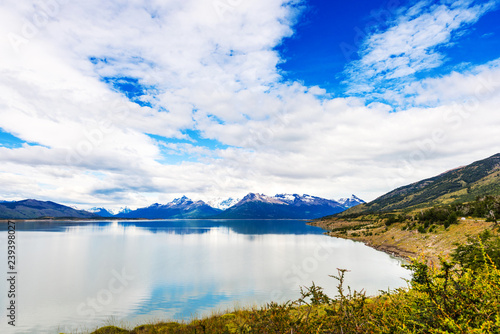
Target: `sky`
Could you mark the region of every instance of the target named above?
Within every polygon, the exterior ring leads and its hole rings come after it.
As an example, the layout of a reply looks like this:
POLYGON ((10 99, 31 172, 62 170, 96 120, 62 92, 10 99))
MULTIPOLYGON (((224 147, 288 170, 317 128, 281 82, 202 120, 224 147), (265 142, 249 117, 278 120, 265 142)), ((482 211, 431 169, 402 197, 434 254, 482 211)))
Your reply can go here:
POLYGON ((182 195, 206 201, 215 197, 241 197, 250 192, 269 194, 298 193, 336 199, 354 194, 368 202, 396 188, 490 156, 500 152, 500 0, 419 1, 219 0, 134 0, 128 1, 4 0, 0 4, 0 200, 40 199, 84 208, 105 207, 110 209, 143 207, 155 203, 166 203, 182 195))

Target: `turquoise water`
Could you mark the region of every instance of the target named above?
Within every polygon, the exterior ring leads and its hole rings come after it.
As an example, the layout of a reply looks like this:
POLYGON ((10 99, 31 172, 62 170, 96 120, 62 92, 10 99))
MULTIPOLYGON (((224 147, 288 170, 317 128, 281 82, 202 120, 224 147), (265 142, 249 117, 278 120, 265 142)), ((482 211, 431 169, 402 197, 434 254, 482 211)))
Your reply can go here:
MULTIPOLYGON (((104 324, 130 325, 161 319, 187 320, 236 306, 262 305, 270 301, 284 301, 298 299, 301 286, 310 286, 311 282, 323 287, 330 296, 336 296, 336 280, 327 275, 337 275, 337 268, 348 269, 347 284, 358 290, 364 289, 369 294, 406 285, 404 280, 409 274, 397 259, 356 242, 324 236, 322 229, 310 226, 301 221, 241 220, 164 220, 160 221, 64 222, 35 222, 17 223, 17 316, 15 330, 7 324, 6 311, 2 313, 1 333, 49 333, 90 331, 104 324)), ((6 310, 8 290, 6 279, 0 281, 0 300, 2 310, 6 310)), ((5 266, 6 262, 7 227, 3 223, 0 227, 0 240, 5 266)), ((8 270, 3 270, 1 278, 8 270)))

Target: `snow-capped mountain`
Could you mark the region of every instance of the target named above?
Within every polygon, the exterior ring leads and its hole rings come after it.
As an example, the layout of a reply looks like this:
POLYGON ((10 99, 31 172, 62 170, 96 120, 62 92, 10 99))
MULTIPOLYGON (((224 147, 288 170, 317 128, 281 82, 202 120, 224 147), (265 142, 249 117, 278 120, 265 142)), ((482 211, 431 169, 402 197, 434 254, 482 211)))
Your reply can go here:
POLYGON ((279 200, 290 205, 296 205, 294 206, 305 205, 329 205, 335 207, 339 206, 339 203, 337 201, 309 195, 305 194, 301 195, 295 194, 278 194, 273 197, 279 200))
POLYGON ((359 204, 365 203, 365 201, 364 201, 353 194, 351 197, 347 198, 342 198, 337 201, 338 202, 346 207, 346 208, 350 208, 355 206, 359 204))
POLYGON ((121 207, 115 215, 117 216, 121 214, 126 214, 132 211, 133 210, 127 207, 121 207))
POLYGON ((250 202, 260 202, 278 204, 285 204, 287 203, 278 198, 269 196, 263 194, 255 193, 249 193, 240 200, 236 205, 239 206, 245 203, 250 202))
POLYGON ((214 198, 208 201, 207 200, 207 204, 213 208, 219 209, 221 210, 225 210, 239 202, 242 199, 229 197, 230 198, 225 198, 217 197, 219 198, 214 198))
MULTIPOLYGON (((181 198, 177 198, 172 201, 171 202, 166 204, 165 206, 174 207, 179 207, 184 206, 182 207, 188 206, 193 204, 194 202, 186 196, 182 196, 181 198)), ((157 202, 156 204, 152 204, 155 205, 159 205, 157 202)))
POLYGON ((349 198, 341 199, 337 201, 309 195, 287 194, 278 194, 273 196, 257 193, 249 193, 241 199, 229 198, 215 198, 206 203, 200 200, 194 201, 185 196, 176 199, 166 204, 155 203, 147 207, 131 210, 126 207, 122 209, 116 214, 103 208, 94 208, 90 211, 102 217, 160 219, 179 218, 187 218, 196 219, 207 218, 252 219, 285 219, 289 218, 296 219, 312 219, 341 212, 364 201, 353 195, 349 198))
POLYGON ((140 208, 126 213, 119 213, 116 217, 127 218, 163 219, 178 218, 189 218, 194 219, 211 217, 214 216, 220 212, 220 210, 211 207, 202 201, 194 201, 184 196, 180 198, 177 198, 166 204, 162 204, 156 203, 144 208, 140 208))
POLYGON ((114 215, 112 212, 102 207, 93 207, 93 208, 86 210, 88 211, 96 214, 102 217, 113 217, 114 215))
POLYGON ((346 207, 336 201, 308 195, 288 194, 280 194, 273 196, 269 196, 257 193, 249 193, 240 201, 217 216, 217 218, 242 219, 309 219, 322 217, 344 211, 346 207))

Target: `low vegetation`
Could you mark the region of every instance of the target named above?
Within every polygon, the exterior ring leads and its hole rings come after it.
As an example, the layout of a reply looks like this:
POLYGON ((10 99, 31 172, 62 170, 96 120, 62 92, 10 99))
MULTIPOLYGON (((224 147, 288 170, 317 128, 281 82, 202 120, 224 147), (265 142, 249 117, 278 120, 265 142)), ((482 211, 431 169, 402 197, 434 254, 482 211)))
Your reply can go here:
POLYGON ((439 262, 438 257, 449 255, 451 251, 456 245, 466 242, 468 236, 475 236, 486 230, 498 230, 500 227, 497 222, 500 217, 500 196, 478 196, 474 201, 463 203, 435 206, 425 208, 378 213, 352 214, 348 216, 328 217, 314 221, 310 224, 324 228, 332 236, 362 241, 370 246, 399 256, 408 258, 423 255, 429 260, 435 263, 439 262))
POLYGON ((500 238, 488 230, 454 249, 450 261, 441 259, 440 266, 429 266, 424 259, 412 261, 407 267, 413 271, 412 279, 408 281, 408 287, 386 292, 374 297, 367 296, 362 292, 351 291, 349 287, 344 288, 344 276, 349 273, 345 270, 338 270, 338 275, 333 277, 338 281, 338 295, 334 297, 327 296, 320 287, 313 285, 302 289, 301 297, 295 301, 282 304, 271 303, 259 309, 239 310, 192 321, 188 323, 166 322, 139 326, 128 331, 117 327, 104 327, 97 330, 92 334, 119 333, 180 333, 368 333, 500 333, 500 327, 500 238))

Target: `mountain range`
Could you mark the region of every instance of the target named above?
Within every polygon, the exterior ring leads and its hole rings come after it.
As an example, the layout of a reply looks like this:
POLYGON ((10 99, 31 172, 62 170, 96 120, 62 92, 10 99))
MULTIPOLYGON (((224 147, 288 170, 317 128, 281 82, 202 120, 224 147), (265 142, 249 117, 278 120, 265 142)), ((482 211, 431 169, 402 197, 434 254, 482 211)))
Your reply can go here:
POLYGON ((485 159, 474 162, 466 166, 453 169, 433 177, 398 188, 370 202, 352 208, 341 213, 340 215, 353 215, 376 212, 385 212, 399 210, 408 210, 439 205, 468 202, 472 201, 479 197, 487 195, 497 196, 500 195, 500 153, 485 159))
POLYGON ((367 203, 355 196, 336 201, 308 195, 282 194, 270 196, 251 192, 240 200, 231 198, 227 199, 219 198, 208 202, 194 201, 184 196, 166 204, 156 203, 147 207, 134 210, 126 208, 115 214, 103 208, 94 208, 89 211, 78 210, 52 202, 45 202, 32 199, 12 202, 0 201, 0 219, 33 219, 45 217, 64 218, 94 218, 105 217, 159 219, 178 218, 262 219, 311 219, 336 214, 343 216, 375 212, 386 212, 398 210, 409 210, 439 205, 468 202, 485 195, 500 195, 500 153, 466 166, 453 169, 433 177, 398 188, 367 203))
POLYGON ((273 196, 268 196, 251 192, 240 200, 231 198, 225 199, 219 198, 209 201, 210 205, 202 201, 194 201, 184 196, 166 204, 155 203, 147 207, 132 210, 125 208, 116 214, 104 208, 93 208, 88 211, 78 210, 62 205, 51 202, 45 202, 34 200, 28 200, 16 202, 0 202, 0 218, 9 219, 33 219, 45 217, 62 218, 97 218, 101 217, 110 218, 174 219, 201 219, 205 218, 224 219, 312 219, 341 212, 351 207, 365 202, 353 195, 349 198, 336 201, 308 195, 286 194, 281 194, 273 196))
POLYGON ((354 195, 343 205, 336 201, 308 195, 286 194, 271 196, 255 193, 250 193, 238 201, 232 199, 211 201, 213 207, 202 201, 193 201, 185 196, 163 205, 159 204, 154 204, 148 207, 135 210, 125 213, 120 213, 115 216, 119 218, 136 218, 159 219, 182 218, 189 218, 244 219, 310 219, 341 212, 354 205, 365 203, 354 195))
MULTIPOLYGON (((217 216, 218 218, 237 219, 268 219, 301 218, 308 219, 317 218, 341 212, 347 209, 348 207, 336 201, 308 195, 286 194, 279 194, 272 197, 261 194, 250 193, 240 201, 217 216)), ((352 201, 348 201, 349 205, 354 205, 354 195, 352 201)), ((363 203, 361 201, 356 204, 363 203)))
POLYGON ((94 213, 82 210, 77 210, 67 206, 48 201, 40 201, 32 199, 20 200, 22 201, 4 202, 0 202, 0 219, 34 219, 51 217, 52 218, 68 218, 91 219, 99 218, 100 216, 94 213))
POLYGON ((147 207, 129 211, 130 212, 121 212, 114 216, 120 218, 134 218, 157 219, 180 219, 178 218, 193 219, 206 218, 215 216, 221 212, 221 210, 212 207, 202 201, 194 201, 184 196, 183 197, 176 199, 169 203, 165 204, 160 204, 156 203, 147 207))

